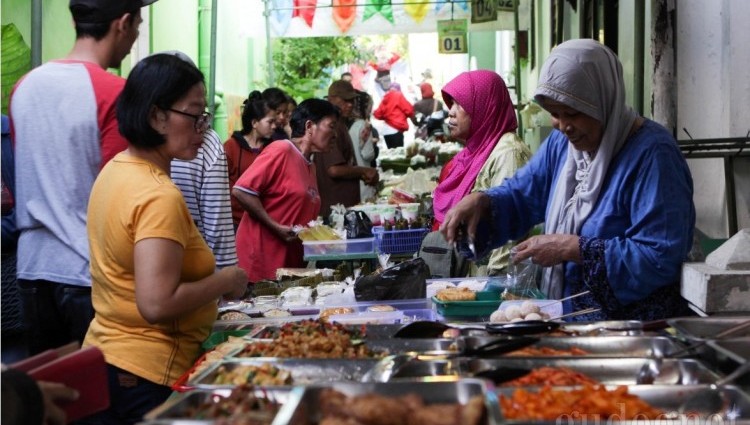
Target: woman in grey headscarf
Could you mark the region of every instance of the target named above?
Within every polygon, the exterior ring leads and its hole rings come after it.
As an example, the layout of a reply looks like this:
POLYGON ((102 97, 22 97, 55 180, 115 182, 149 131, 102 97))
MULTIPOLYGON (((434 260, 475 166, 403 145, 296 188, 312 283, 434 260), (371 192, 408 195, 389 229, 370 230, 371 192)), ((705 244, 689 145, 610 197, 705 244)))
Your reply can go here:
POLYGON ((591 307, 601 308, 599 312, 575 318, 579 320, 623 319, 647 320, 690 314, 679 294, 680 268, 691 247, 695 216, 691 174, 672 135, 659 124, 640 116, 626 104, 621 64, 612 51, 594 40, 581 39, 566 42, 553 49, 542 69, 534 100, 551 114, 554 130, 528 164, 500 186, 468 196, 446 215, 442 229, 449 241, 454 240, 459 226, 463 223, 473 238, 478 222, 484 219, 489 230, 489 247, 495 247, 522 235, 535 225, 545 222, 545 233, 518 244, 515 262, 528 259, 544 268, 541 288, 551 300, 588 290, 589 294, 564 302, 565 312, 591 307))

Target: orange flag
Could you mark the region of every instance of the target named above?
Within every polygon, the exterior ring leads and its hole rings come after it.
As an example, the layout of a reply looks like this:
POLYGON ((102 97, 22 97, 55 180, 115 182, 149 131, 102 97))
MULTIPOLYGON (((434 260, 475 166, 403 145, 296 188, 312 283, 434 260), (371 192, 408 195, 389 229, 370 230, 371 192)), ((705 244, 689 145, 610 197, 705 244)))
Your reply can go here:
POLYGON ((333 19, 334 21, 340 29, 342 33, 346 33, 354 22, 356 18, 356 0, 333 0, 333 19))

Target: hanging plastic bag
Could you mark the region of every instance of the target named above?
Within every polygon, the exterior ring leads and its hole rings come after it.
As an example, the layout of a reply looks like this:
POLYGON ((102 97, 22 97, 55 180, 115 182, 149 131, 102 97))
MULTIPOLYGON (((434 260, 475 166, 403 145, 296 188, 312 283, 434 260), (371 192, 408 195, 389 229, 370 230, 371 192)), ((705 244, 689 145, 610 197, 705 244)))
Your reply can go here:
POLYGON ((346 231, 347 239, 353 239, 373 237, 372 230, 372 222, 365 212, 358 210, 347 210, 344 217, 344 227, 346 231))
POLYGON ((377 272, 360 278, 355 282, 354 291, 357 301, 371 301, 426 298, 426 281, 430 276, 429 268, 421 258, 416 258, 398 264, 381 272, 377 272))

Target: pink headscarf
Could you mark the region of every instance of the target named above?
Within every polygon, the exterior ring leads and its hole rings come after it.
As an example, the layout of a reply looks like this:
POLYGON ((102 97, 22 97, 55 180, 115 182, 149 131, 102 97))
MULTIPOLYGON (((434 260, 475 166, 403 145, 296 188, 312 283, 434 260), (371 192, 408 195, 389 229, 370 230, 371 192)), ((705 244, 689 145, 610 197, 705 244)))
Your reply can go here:
POLYGON ((473 188, 477 175, 503 134, 515 131, 518 126, 515 112, 506 86, 502 78, 494 72, 486 70, 479 70, 462 73, 445 85, 442 91, 444 102, 450 108, 455 100, 471 117, 470 135, 466 141, 465 146, 452 160, 452 168, 449 175, 438 185, 434 192, 433 207, 435 218, 441 224, 448 210, 458 203, 473 188))

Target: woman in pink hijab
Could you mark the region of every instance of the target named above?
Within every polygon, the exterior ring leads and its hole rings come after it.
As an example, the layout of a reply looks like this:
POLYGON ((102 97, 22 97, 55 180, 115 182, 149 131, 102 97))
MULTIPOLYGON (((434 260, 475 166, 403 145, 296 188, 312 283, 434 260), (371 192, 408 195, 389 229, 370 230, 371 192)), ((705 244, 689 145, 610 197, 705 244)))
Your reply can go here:
MULTIPOLYGON (((433 230, 438 229, 448 211, 470 192, 487 189, 500 184, 528 161, 531 155, 529 148, 515 133, 518 126, 515 111, 506 86, 502 78, 494 72, 486 70, 479 70, 462 73, 445 85, 442 91, 444 101, 449 108, 448 125, 451 138, 463 144, 464 148, 443 167, 433 198, 434 221, 433 230)), ((505 273, 510 255, 510 244, 490 252, 486 274, 493 275, 505 273)))
POLYGON ((442 170, 438 185, 434 192, 433 205, 436 227, 442 222, 448 210, 473 190, 478 175, 503 135, 510 133, 514 136, 518 126, 515 111, 507 88, 502 78, 494 72, 486 70, 476 70, 462 73, 445 85, 442 90, 443 98, 449 109, 448 126, 451 138, 461 143, 465 146, 442 170))

